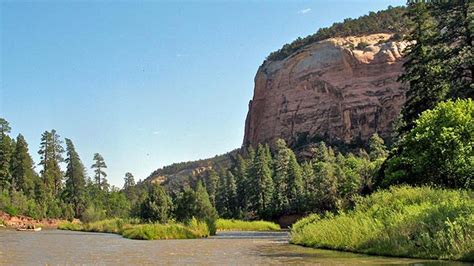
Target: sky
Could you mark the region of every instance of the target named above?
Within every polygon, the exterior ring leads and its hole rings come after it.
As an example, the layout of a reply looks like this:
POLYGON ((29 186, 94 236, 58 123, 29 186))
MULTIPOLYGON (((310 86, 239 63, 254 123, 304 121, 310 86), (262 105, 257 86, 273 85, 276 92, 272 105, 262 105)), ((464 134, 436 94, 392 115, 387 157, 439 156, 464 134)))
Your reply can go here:
POLYGON ((122 188, 125 172, 131 172, 137 180, 146 178, 152 171, 172 163, 207 158, 230 151, 242 145, 245 118, 253 92, 253 80, 258 67, 269 53, 299 37, 304 37, 345 18, 353 18, 388 7, 403 5, 405 1, 390 0, 241 1, 11 1, 0 0, 0 116, 9 121, 13 138, 22 133, 29 144, 30 152, 35 162, 39 162, 38 152, 41 133, 54 128, 62 138, 71 138, 90 176, 93 153, 102 154, 108 166, 107 170, 109 183, 122 188))

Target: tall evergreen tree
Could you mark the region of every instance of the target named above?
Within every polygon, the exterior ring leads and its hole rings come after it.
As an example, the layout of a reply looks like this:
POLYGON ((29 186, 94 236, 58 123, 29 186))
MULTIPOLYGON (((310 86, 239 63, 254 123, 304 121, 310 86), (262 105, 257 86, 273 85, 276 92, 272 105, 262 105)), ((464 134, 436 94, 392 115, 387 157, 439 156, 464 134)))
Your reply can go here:
POLYGON ((450 99, 474 97, 473 73, 474 69, 473 30, 472 22, 474 17, 474 4, 469 0, 455 0, 451 1, 408 1, 408 14, 413 22, 412 29, 407 39, 413 42, 406 51, 406 61, 404 65, 405 70, 400 78, 406 91, 406 102, 402 110, 403 122, 398 130, 403 134, 414 128, 414 122, 423 111, 434 108, 437 103, 450 99))
POLYGON ((315 204, 317 193, 316 188, 317 190, 317 187, 315 183, 315 175, 312 163, 306 161, 301 165, 302 173, 304 188, 304 203, 302 207, 302 211, 311 211, 315 204))
POLYGON ((107 175, 105 171, 103 170, 107 168, 107 166, 103 157, 99 153, 95 153, 93 158, 94 162, 94 163, 91 167, 94 171, 95 174, 94 177, 96 185, 102 190, 107 190, 108 188, 108 184, 106 179, 107 175))
POLYGON ((210 201, 209 196, 207 192, 205 187, 203 186, 202 182, 198 182, 195 192, 195 200, 193 217, 197 218, 199 220, 205 220, 208 226, 212 236, 216 233, 216 225, 215 225, 217 218, 217 212, 215 208, 210 201))
POLYGON ((239 212, 243 213, 247 210, 248 202, 247 200, 248 196, 248 189, 249 185, 248 178, 248 164, 246 160, 238 153, 236 160, 236 164, 233 168, 233 172, 236 180, 237 186, 237 197, 239 212))
POLYGON ((135 183, 134 176, 129 172, 128 171, 125 175, 124 182, 124 189, 127 189, 136 185, 135 183))
POLYGON ((271 174, 271 166, 267 159, 267 153, 265 148, 263 145, 259 144, 256 156, 249 171, 250 175, 252 192, 250 196, 250 200, 253 207, 259 217, 269 217, 271 214, 271 207, 273 199, 274 186, 271 174))
POLYGON ((317 143, 316 144, 315 148, 313 148, 313 160, 315 160, 317 162, 325 162, 329 161, 329 152, 328 148, 325 143, 325 142, 322 141, 317 143))
POLYGON ((64 202, 68 203, 72 205, 74 209, 75 217, 80 217, 85 208, 85 197, 86 171, 84 166, 81 161, 79 156, 75 149, 73 142, 69 139, 65 139, 66 144, 66 148, 67 156, 66 160, 67 168, 65 175, 65 188, 63 192, 63 196, 64 202))
POLYGON ((45 185, 46 193, 52 195, 57 196, 62 186, 63 173, 61 171, 60 167, 60 163, 64 161, 62 154, 64 153, 64 149, 62 146, 62 142, 59 136, 54 129, 50 131, 52 132, 45 131, 42 135, 39 153, 41 157, 41 160, 39 164, 43 166, 41 173, 42 178, 45 185))
POLYGON ((214 169, 210 169, 205 177, 205 186, 209 195, 210 200, 212 205, 215 207, 216 205, 216 197, 219 179, 219 177, 217 173, 214 169))
POLYGON ((422 111, 432 108, 441 100, 445 97, 448 90, 448 85, 445 80, 441 78, 443 69, 441 66, 442 62, 436 59, 434 55, 433 42, 433 38, 435 34, 435 21, 430 14, 427 3, 423 2, 409 3, 407 15, 411 18, 412 23, 411 30, 406 39, 412 43, 407 47, 405 56, 404 71, 399 79, 402 83, 406 96, 406 101, 403 107, 402 112, 403 123, 399 129, 401 133, 405 132, 411 129, 414 121, 422 111))
POLYGON ((290 150, 283 139, 278 139, 276 142, 276 153, 274 161, 274 177, 273 179, 275 188, 273 202, 275 212, 279 213, 287 210, 289 206, 289 202, 287 192, 288 182, 288 175, 290 159, 290 150))
POLYGON ((436 57, 443 61, 442 65, 446 74, 443 78, 447 80, 450 87, 448 95, 449 99, 464 98, 474 98, 474 86, 473 82, 474 74, 474 28, 473 24, 474 18, 474 3, 470 0, 452 0, 450 1, 431 1, 430 5, 433 17, 437 20, 436 29, 437 33, 434 37, 434 44, 437 52, 436 57))
POLYGON ((12 184, 15 190, 22 191, 26 196, 30 197, 34 197, 35 179, 37 179, 37 175, 34 169, 34 163, 29 153, 28 149, 28 145, 22 134, 17 135, 15 150, 12 157, 11 169, 12 175, 12 184))
POLYGON ((292 150, 289 150, 289 154, 288 173, 286 183, 288 184, 286 193, 287 195, 290 211, 298 213, 301 210, 302 200, 304 196, 303 183, 301 170, 300 166, 297 161, 296 156, 292 150))
POLYGON ((11 185, 12 180, 11 179, 11 173, 10 169, 11 159, 13 151, 13 144, 11 139, 8 134, 9 134, 11 129, 8 122, 4 119, 0 117, 0 189, 9 189, 11 185))
POLYGON ((216 202, 215 207, 220 217, 228 218, 228 207, 229 207, 227 203, 227 179, 225 175, 220 175, 216 194, 216 202))
POLYGON ((369 140, 369 155, 371 160, 384 159, 387 157, 388 153, 384 144, 384 140, 376 133, 372 135, 372 136, 369 140))

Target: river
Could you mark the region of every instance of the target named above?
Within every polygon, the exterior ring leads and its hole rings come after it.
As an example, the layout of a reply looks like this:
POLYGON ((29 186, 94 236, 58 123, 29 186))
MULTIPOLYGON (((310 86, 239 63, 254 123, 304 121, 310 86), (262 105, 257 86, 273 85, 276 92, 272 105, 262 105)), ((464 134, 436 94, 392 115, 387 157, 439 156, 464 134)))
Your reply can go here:
POLYGON ((288 232, 219 232, 216 236, 205 239, 183 240, 143 241, 125 239, 118 235, 110 234, 63 231, 57 230, 46 230, 39 232, 19 232, 11 230, 0 230, 0 265, 33 265, 98 264, 104 265, 129 264, 190 264, 211 265, 285 264, 355 265, 353 264, 373 265, 462 265, 462 263, 430 261, 408 259, 379 257, 360 255, 350 253, 313 249, 288 244, 288 232))

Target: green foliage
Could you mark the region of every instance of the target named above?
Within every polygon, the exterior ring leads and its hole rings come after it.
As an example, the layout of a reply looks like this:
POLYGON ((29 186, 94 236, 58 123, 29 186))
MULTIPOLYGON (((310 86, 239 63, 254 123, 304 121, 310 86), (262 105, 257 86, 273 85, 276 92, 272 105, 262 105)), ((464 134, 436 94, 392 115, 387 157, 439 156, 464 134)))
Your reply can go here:
POLYGON ((20 133, 17 137, 16 142, 15 151, 13 152, 11 164, 12 185, 15 190, 19 191, 23 191, 24 194, 31 198, 34 196, 34 190, 35 182, 38 177, 34 170, 34 163, 28 151, 28 145, 25 139, 20 133))
POLYGON ((259 217, 269 217, 272 212, 271 208, 273 200, 274 186, 272 178, 271 162, 268 159, 268 155, 266 149, 263 145, 259 145, 256 155, 249 169, 249 182, 251 185, 249 188, 249 201, 253 209, 259 217))
POLYGON ((85 208, 85 185, 86 181, 85 178, 86 174, 85 169, 75 148, 71 140, 66 138, 67 154, 66 162, 67 164, 67 169, 65 175, 66 180, 64 189, 63 194, 64 202, 72 204, 74 212, 74 217, 80 217, 85 208))
POLYGON ((264 221, 263 220, 259 221, 246 221, 238 220, 230 219, 232 220, 222 219, 218 219, 216 223, 217 230, 224 231, 276 231, 280 230, 280 226, 272 222, 264 221))
POLYGON ((107 175, 105 171, 103 170, 107 168, 107 166, 103 157, 99 153, 95 153, 93 158, 94 162, 94 163, 91 167, 95 173, 94 177, 95 183, 101 190, 107 190, 110 188, 106 179, 107 175))
POLYGON ((467 0, 458 0, 456 1, 410 1, 408 7, 408 15, 413 21, 410 25, 410 32, 406 38, 412 42, 406 52, 406 60, 404 64, 404 72, 400 78, 406 91, 406 102, 403 107, 402 112, 403 124, 399 129, 400 133, 405 133, 414 127, 414 122, 423 111, 434 108, 437 103, 450 99, 474 97, 474 88, 472 84, 474 72, 472 67, 474 60, 472 21, 472 17, 474 13, 474 5, 467 0))
POLYGON ((385 171, 385 178, 380 181, 380 186, 385 187, 396 183, 421 184, 431 184, 454 188, 474 188, 474 104, 471 99, 442 102, 434 109, 423 112, 419 119, 415 121, 415 126, 400 143, 396 156, 389 159, 385 171))
POLYGON ((83 227, 82 224, 70 222, 63 222, 58 225, 57 229, 62 230, 79 231, 83 231, 83 227))
POLYGON ((138 225, 130 227, 126 227, 123 231, 122 235, 127 238, 143 240, 175 239, 188 239, 201 238, 209 236, 209 231, 207 223, 203 222, 200 222, 196 220, 192 220, 188 225, 178 224, 174 223, 170 224, 152 224, 138 225))
POLYGON ((178 221, 185 222, 193 219, 194 218, 198 220, 206 222, 210 231, 211 235, 214 235, 216 231, 215 224, 216 219, 217 221, 217 212, 210 202, 208 194, 205 187, 199 181, 197 185, 195 191, 190 189, 186 189, 177 199, 175 215, 178 221))
POLYGON ((58 226, 58 229, 65 230, 79 231, 94 232, 119 234, 126 238, 144 240, 173 239, 185 239, 200 238, 209 236, 209 230, 206 223, 193 219, 185 224, 176 223, 158 224, 140 224, 133 220, 121 219, 110 219, 90 223, 80 224, 68 222, 62 223, 58 226))
POLYGON ((471 191, 459 191, 428 188, 392 187, 391 189, 377 192, 366 198, 359 198, 353 211, 336 215, 329 214, 324 217, 313 215, 301 220, 294 225, 291 234, 291 243, 312 247, 325 248, 379 255, 424 258, 463 260, 472 261, 474 252, 474 196, 471 191))
POLYGON ((218 187, 216 199, 216 208, 220 217, 229 218, 236 218, 240 215, 239 208, 239 203, 237 193, 237 186, 235 178, 232 172, 228 171, 226 175, 221 175, 218 187))
POLYGON ((304 46, 319 41, 330 38, 337 37, 351 36, 364 35, 376 33, 405 33, 407 30, 408 18, 404 16, 405 11, 405 7, 390 7, 386 10, 380 11, 375 13, 371 12, 367 15, 362 16, 356 19, 345 19, 344 22, 338 23, 334 23, 331 27, 325 28, 320 28, 317 33, 308 36, 304 38, 299 38, 289 44, 285 44, 282 48, 277 51, 273 52, 267 57, 267 61, 274 61, 281 60, 289 56, 304 46))
POLYGON ((11 183, 12 183, 10 166, 12 154, 14 149, 14 144, 9 135, 11 129, 8 122, 4 119, 0 117, 0 189, 10 189, 11 183))
POLYGON ((169 221, 171 213, 173 206, 170 198, 162 186, 156 184, 150 185, 148 196, 142 204, 141 207, 141 213, 140 218, 146 221, 151 222, 167 223, 169 221))
POLYGON ((101 220, 105 219, 106 215, 104 210, 100 208, 93 205, 89 205, 82 214, 81 219, 82 222, 87 223, 95 222, 101 220))
POLYGON ((64 153, 64 149, 62 146, 62 142, 59 136, 54 129, 50 131, 46 131, 42 134, 40 148, 39 152, 41 159, 40 164, 43 168, 41 171, 41 177, 45 185, 44 189, 46 194, 54 197, 58 196, 62 186, 63 177, 60 166, 60 163, 64 161, 62 154, 64 153))

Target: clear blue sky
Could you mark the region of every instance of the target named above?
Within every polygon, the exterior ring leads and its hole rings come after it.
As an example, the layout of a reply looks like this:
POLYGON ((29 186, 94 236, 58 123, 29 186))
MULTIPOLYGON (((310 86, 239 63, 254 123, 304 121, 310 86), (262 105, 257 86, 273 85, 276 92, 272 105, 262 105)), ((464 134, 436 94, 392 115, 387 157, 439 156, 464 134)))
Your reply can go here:
POLYGON ((258 67, 269 53, 300 36, 305 36, 348 17, 356 17, 391 6, 403 5, 405 1, 362 0, 290 1, 189 1, 161 2, 153 1, 139 2, 87 1, 24 2, 1 1, 1 37, 0 116, 10 121, 13 137, 21 132, 29 142, 30 152, 37 164, 40 135, 45 130, 56 129, 61 136, 72 139, 86 167, 91 166, 93 153, 100 152, 108 164, 109 183, 122 187, 124 172, 131 171, 137 179, 144 179, 154 170, 169 163, 205 158, 224 153, 240 146, 243 138, 245 116, 253 91, 253 79, 258 67))

